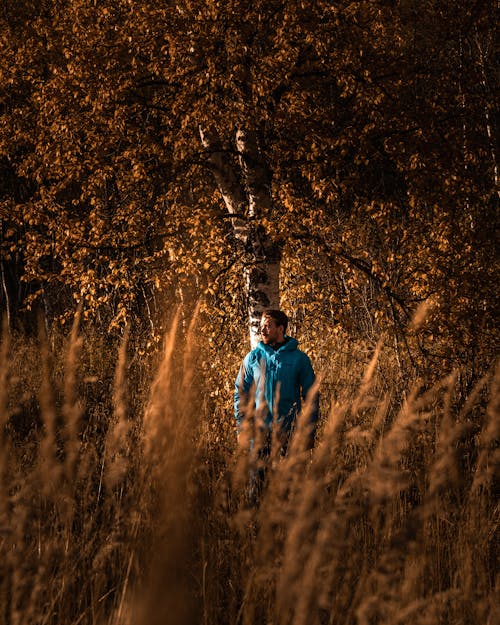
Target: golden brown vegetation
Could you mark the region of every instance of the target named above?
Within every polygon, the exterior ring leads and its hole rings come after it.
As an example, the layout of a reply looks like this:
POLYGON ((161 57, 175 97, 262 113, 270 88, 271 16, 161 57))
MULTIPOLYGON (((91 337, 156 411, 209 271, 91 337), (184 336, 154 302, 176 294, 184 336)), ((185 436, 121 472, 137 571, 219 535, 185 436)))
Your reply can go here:
POLYGON ((353 385, 346 362, 332 357, 328 378, 337 380, 336 388, 322 393, 322 427, 313 452, 301 445, 301 428, 286 458, 271 454, 267 474, 267 485, 257 506, 248 499, 247 475, 257 459, 243 444, 237 450, 231 423, 229 393, 213 394, 214 366, 196 345, 196 320, 187 328, 175 318, 167 335, 162 356, 147 365, 134 357, 134 337, 126 336, 114 352, 96 334, 78 329, 78 318, 69 337, 31 340, 3 332, 0 375, 1 444, 0 459, 0 622, 8 624, 165 624, 169 623, 311 625, 333 624, 491 624, 498 622, 498 503, 499 371, 489 373, 466 398, 461 396, 453 372, 430 389, 414 384, 401 393, 387 386, 382 344, 367 364, 356 394, 342 392, 353 385))

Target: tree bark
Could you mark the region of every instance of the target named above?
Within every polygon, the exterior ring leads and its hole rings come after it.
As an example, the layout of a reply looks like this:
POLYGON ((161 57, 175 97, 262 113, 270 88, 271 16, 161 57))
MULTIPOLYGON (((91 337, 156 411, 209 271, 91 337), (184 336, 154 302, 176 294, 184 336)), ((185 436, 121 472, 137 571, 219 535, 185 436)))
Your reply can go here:
POLYGON ((259 328, 262 311, 266 308, 279 306, 279 279, 281 252, 279 244, 271 239, 259 222, 263 212, 272 213, 271 172, 259 148, 257 134, 240 129, 236 132, 235 139, 238 156, 238 170, 235 170, 236 164, 231 162, 228 152, 224 151, 217 133, 200 127, 200 137, 207 154, 207 162, 223 198, 228 213, 233 217, 232 222, 236 244, 244 253, 244 281, 247 304, 250 341, 251 347, 255 347, 259 340, 259 328))

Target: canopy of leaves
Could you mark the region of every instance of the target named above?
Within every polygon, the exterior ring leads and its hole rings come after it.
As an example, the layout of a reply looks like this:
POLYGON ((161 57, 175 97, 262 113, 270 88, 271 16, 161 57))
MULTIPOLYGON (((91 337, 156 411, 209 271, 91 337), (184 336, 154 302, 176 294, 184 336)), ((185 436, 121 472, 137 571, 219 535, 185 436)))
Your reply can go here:
POLYGON ((218 323, 241 323, 245 305, 240 277, 243 262, 200 141, 199 126, 216 130, 227 157, 236 165, 235 134, 239 128, 255 131, 268 168, 272 203, 257 214, 259 223, 283 248, 282 305, 296 321, 324 328, 340 323, 347 332, 376 339, 386 328, 404 335, 413 310, 422 302, 433 301, 434 311, 420 342, 424 353, 465 362, 493 356, 496 268, 493 229, 498 204, 495 132, 495 38, 496 10, 490 1, 457 4, 446 0, 302 1, 130 0, 24 0, 7 3, 0 17, 0 142, 3 303, 13 309, 19 277, 29 286, 27 303, 43 297, 46 308, 61 316, 82 298, 88 316, 103 314, 116 325, 132 315, 152 317, 159 293, 174 297, 205 295, 215 337, 218 323))

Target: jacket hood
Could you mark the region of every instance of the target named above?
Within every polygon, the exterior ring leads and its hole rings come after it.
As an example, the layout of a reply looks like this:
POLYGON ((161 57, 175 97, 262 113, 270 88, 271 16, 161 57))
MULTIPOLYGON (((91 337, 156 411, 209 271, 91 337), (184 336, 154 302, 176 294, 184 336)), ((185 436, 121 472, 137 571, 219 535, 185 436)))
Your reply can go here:
POLYGON ((298 343, 297 339, 285 335, 285 343, 281 346, 280 346, 278 350, 275 350, 269 345, 264 344, 262 341, 259 342, 256 349, 269 353, 269 352, 273 352, 292 351, 298 349, 298 343))

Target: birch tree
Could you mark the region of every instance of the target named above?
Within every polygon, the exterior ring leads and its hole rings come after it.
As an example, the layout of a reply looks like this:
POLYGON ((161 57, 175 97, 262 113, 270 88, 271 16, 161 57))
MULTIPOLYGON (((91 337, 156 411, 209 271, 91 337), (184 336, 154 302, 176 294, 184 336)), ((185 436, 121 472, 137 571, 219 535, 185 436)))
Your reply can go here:
POLYGON ((271 173, 258 146, 258 137, 256 132, 237 129, 234 138, 238 160, 239 173, 234 172, 234 166, 227 156, 215 131, 205 130, 200 126, 200 138, 206 153, 206 158, 231 218, 236 244, 243 257, 244 277, 249 319, 250 338, 251 346, 255 347, 259 339, 259 326, 262 310, 271 307, 279 308, 279 282, 281 251, 279 243, 271 239, 259 223, 263 210, 272 213, 271 173))

